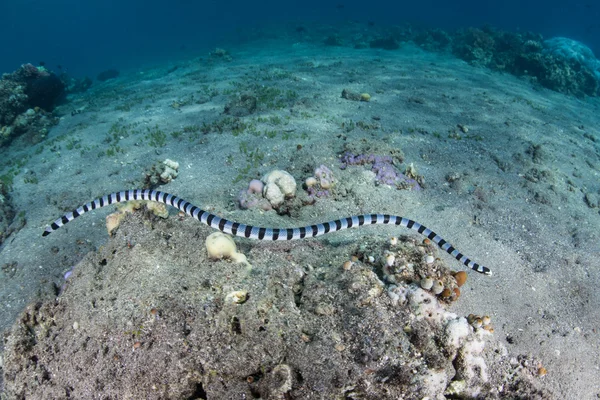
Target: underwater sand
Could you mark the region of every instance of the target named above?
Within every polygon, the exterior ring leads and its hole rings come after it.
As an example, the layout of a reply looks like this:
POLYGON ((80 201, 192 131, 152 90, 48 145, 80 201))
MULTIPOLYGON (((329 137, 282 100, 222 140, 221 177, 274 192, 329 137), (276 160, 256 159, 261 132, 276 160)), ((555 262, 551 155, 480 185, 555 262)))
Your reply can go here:
MULTIPOLYGON (((600 267, 600 216, 598 211, 600 159, 599 100, 581 100, 536 87, 527 81, 474 67, 449 56, 428 53, 408 45, 396 52, 272 44, 230 49, 233 61, 198 59, 157 67, 133 73, 98 86, 64 106, 65 115, 43 143, 25 148, 14 143, 10 157, 31 157, 14 181, 13 200, 17 210, 26 210, 27 226, 7 239, 0 254, 0 264, 19 263, 10 271, 4 271, 0 285, 0 328, 8 330, 20 312, 34 299, 52 299, 64 281, 63 275, 88 253, 108 243, 104 217, 115 210, 111 207, 91 212, 49 236, 40 237, 45 226, 65 212, 106 193, 142 187, 144 170, 167 158, 180 162, 178 178, 159 188, 234 221, 263 226, 282 227, 300 226, 357 214, 376 212, 406 216, 431 228, 471 259, 492 269, 493 277, 470 272, 462 297, 449 310, 460 315, 491 315, 496 336, 513 355, 533 355, 549 372, 539 382, 557 398, 593 398, 600 393, 599 375, 600 267), (293 218, 270 212, 239 209, 235 200, 248 181, 273 169, 285 169, 301 183, 321 163, 332 169, 346 192, 301 208, 293 218), (400 150, 405 156, 400 171, 412 163, 425 182, 423 190, 402 190, 375 184, 368 168, 357 166, 341 171, 338 156, 350 146, 381 155, 400 150), (255 126, 233 132, 228 124, 223 132, 202 133, 194 128, 224 119, 224 106, 243 90, 262 90, 266 97, 256 113, 240 119, 255 126), (356 102, 341 98, 342 89, 371 94, 371 102, 356 102), (23 175, 33 171, 38 183, 24 183, 23 175), (263 88, 278 88, 277 95, 263 88)), ((328 258, 328 248, 346 240, 369 236, 418 235, 408 230, 372 226, 311 240, 323 244, 310 250, 336 268, 344 261, 328 258)), ((453 270, 464 267, 441 250, 438 254, 453 270)), ((238 239, 246 252, 260 243, 238 239)), ((198 248, 204 247, 203 238, 195 238, 198 248)))

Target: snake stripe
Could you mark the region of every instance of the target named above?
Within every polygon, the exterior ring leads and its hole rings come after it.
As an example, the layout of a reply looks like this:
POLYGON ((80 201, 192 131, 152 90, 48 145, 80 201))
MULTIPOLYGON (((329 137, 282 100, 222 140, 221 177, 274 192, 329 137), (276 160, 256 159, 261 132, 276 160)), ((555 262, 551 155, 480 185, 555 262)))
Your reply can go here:
POLYGON ((143 190, 138 189, 112 193, 87 203, 55 220, 44 231, 42 236, 46 236, 76 218, 92 210, 116 203, 134 200, 144 200, 158 202, 175 207, 186 214, 211 227, 231 235, 253 239, 274 241, 279 240, 295 240, 307 237, 314 237, 358 226, 378 224, 393 225, 399 225, 416 231, 429 239, 442 249, 464 265, 480 273, 491 275, 492 273, 490 269, 471 260, 462 254, 444 239, 428 228, 415 221, 399 216, 384 214, 368 214, 348 217, 327 222, 315 224, 303 227, 289 228, 278 228, 258 227, 231 221, 203 210, 183 199, 165 192, 147 189, 143 190))

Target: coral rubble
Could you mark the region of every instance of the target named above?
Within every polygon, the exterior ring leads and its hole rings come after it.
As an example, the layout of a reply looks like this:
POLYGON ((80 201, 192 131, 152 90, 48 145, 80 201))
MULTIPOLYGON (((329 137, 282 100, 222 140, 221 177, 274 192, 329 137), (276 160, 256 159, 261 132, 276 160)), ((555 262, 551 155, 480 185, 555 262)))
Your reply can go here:
POLYGON ((202 398, 335 398, 408 399, 437 398, 490 399, 513 398, 548 399, 540 387, 537 363, 525 357, 512 357, 490 331, 473 325, 467 318, 448 312, 446 299, 420 287, 419 279, 429 275, 450 288, 457 284, 452 272, 434 257, 435 248, 404 237, 391 241, 373 238, 354 244, 323 248, 311 241, 259 244, 246 253, 254 266, 250 269, 226 260, 211 260, 192 237, 207 237, 210 229, 198 226, 193 219, 158 219, 149 224, 142 213, 128 214, 118 231, 103 248, 86 256, 74 269, 59 299, 32 304, 23 312, 5 340, 3 371, 7 398, 92 398, 101 393, 104 397, 159 399, 202 398), (340 259, 354 257, 342 266, 340 259))

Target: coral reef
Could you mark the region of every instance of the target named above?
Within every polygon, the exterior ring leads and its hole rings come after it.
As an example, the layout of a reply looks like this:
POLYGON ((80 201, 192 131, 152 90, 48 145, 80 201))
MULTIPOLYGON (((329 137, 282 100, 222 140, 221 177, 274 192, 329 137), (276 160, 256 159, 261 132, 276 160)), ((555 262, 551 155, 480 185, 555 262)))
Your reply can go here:
POLYGON ((0 125, 5 126, 12 124, 17 115, 27 110, 28 106, 27 102, 28 98, 24 91, 24 87, 14 80, 2 79, 0 82, 0 125))
POLYGON ((38 143, 44 139, 48 133, 50 127, 56 124, 58 119, 53 117, 49 114, 38 108, 33 109, 28 109, 16 117, 11 125, 3 126, 0 130, 0 145, 8 143, 18 136, 23 138, 28 142, 32 144, 38 143))
POLYGON ((599 80, 600 78, 600 62, 594 55, 591 49, 582 43, 575 40, 563 37, 555 37, 543 41, 545 55, 546 54, 550 54, 553 56, 578 65, 584 66, 590 69, 599 80))
POLYGON ((49 127, 57 123, 57 119, 49 114, 64 97, 64 84, 57 76, 41 67, 36 67, 31 64, 23 64, 19 69, 12 73, 3 75, 0 81, 0 145, 9 144, 16 136, 23 136, 29 141, 35 143, 40 141, 47 133, 49 127))
POLYGON ((452 50, 455 55, 468 62, 498 70, 505 71, 518 76, 526 76, 545 87, 560 92, 580 96, 596 96, 600 94, 600 74, 598 70, 600 63, 594 56, 590 49, 578 42, 564 38, 555 38, 543 41, 541 36, 529 33, 517 34, 495 30, 490 28, 481 29, 470 28, 458 31, 453 37, 452 50))
POLYGON ((12 74, 3 74, 2 80, 9 80, 24 86, 24 93, 27 97, 26 106, 29 108, 39 107, 49 112, 53 110, 57 103, 63 99, 65 86, 57 75, 47 70, 41 66, 37 67, 31 64, 24 64, 12 74))
POLYGON ((452 37, 446 32, 440 29, 430 29, 416 32, 413 38, 414 43, 425 49, 429 51, 444 51, 448 49, 452 42, 452 37))
POLYGON ((464 60, 481 65, 487 66, 491 66, 494 58, 496 45, 494 38, 491 33, 477 28, 460 29, 454 36, 452 50, 455 55, 464 60))
MULTIPOLYGON (((348 45, 358 49, 370 47, 392 50, 402 47, 402 43, 411 41, 427 51, 448 52, 472 64, 525 77, 534 83, 555 91, 577 96, 600 96, 600 63, 586 45, 571 39, 558 37, 544 40, 541 35, 529 32, 513 33, 493 28, 489 26, 464 28, 447 32, 440 29, 421 29, 410 26, 397 26, 393 28, 370 29, 363 31, 357 26, 350 25, 345 33, 337 32, 328 36, 325 45, 336 46, 348 45)), ((358 95, 350 93, 343 97, 359 101, 358 95)))

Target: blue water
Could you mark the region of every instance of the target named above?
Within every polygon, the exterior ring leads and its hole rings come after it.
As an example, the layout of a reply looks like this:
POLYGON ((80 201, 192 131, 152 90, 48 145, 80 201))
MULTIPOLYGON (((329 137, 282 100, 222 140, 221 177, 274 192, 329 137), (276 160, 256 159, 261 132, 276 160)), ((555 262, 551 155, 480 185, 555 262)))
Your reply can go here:
POLYGON ((72 76, 94 75, 109 68, 134 69, 144 64, 191 55, 204 55, 210 48, 238 43, 245 39, 244 31, 274 24, 280 25, 313 22, 340 24, 350 21, 371 22, 380 25, 410 23, 420 26, 447 29, 472 26, 479 27, 488 24, 509 31, 534 31, 547 37, 564 36, 581 41, 593 50, 597 56, 600 52, 600 4, 596 1, 476 1, 431 1, 403 2, 378 0, 368 1, 276 1, 272 0, 250 1, 194 1, 190 0, 158 1, 80 1, 2 0, 0 7, 0 72, 10 72, 27 62, 36 64, 42 61, 53 71, 60 65, 72 76))
MULTIPOLYGON (((314 287, 314 298, 296 306, 312 325, 313 306, 327 297, 342 301, 331 322, 336 329, 304 344, 319 362, 294 362, 295 347, 279 350, 304 379, 303 386, 320 389, 325 378, 311 370, 323 360, 323 343, 346 342, 351 368, 326 365, 340 387, 404 386, 387 377, 411 357, 410 369, 423 374, 441 355, 415 357, 408 338, 388 339, 406 324, 390 317, 387 298, 371 302, 371 292, 392 283, 413 284, 432 274, 376 282, 387 273, 390 236, 366 229, 353 236, 277 247, 239 241, 255 270, 218 268, 202 254, 204 232, 173 213, 166 222, 139 215, 139 228, 109 240, 107 229, 121 222, 124 212, 104 213, 96 210, 46 239, 39 236, 64 225, 65 218, 47 229, 52 220, 88 201, 114 191, 152 186, 185 198, 207 210, 240 223, 279 228, 315 224, 320 235, 324 222, 363 213, 401 214, 422 222, 495 272, 492 278, 476 276, 458 305, 457 315, 494 315, 498 342, 505 340, 510 356, 501 361, 532 381, 539 365, 549 369, 548 377, 534 382, 559 393, 556 398, 600 398, 597 377, 600 267, 599 263, 600 153, 600 1, 462 0, 371 1, 319 0, 161 0, 0 0, 0 74, 20 70, 0 81, 0 200, 0 309, 0 333, 17 322, 11 351, 8 339, 0 343, 0 390, 38 390, 62 390, 77 399, 93 387, 148 391, 138 397, 124 392, 122 398, 159 398, 155 388, 172 377, 193 390, 197 376, 197 399, 237 385, 285 357, 254 358, 251 349, 296 337, 305 321, 283 315, 291 310, 286 287, 314 287), (239 315, 265 315, 264 304, 276 315, 267 331, 262 325, 233 347, 227 334, 241 332, 233 318, 222 299, 237 284, 255 288, 267 281, 266 291, 250 293, 257 308, 239 315), (274 169, 286 169, 300 183, 312 179, 327 183, 298 185, 298 197, 281 207, 260 190, 247 191, 252 178, 261 178, 274 169), (434 28, 447 31, 487 25, 511 33, 533 32, 558 41, 542 41, 476 29, 450 38, 435 32, 424 38, 412 33, 434 28), (365 261, 352 282, 341 263, 358 252, 365 261), (222 359, 226 366, 202 358, 214 348, 251 356, 222 359), (39 316, 32 306, 26 319, 17 317, 27 304, 47 300, 39 316), (354 305, 362 289, 369 290, 369 303, 354 305), (96 76, 118 75, 122 76, 104 84, 96 76), (519 357, 522 353, 539 357, 544 364, 519 357), (255 278, 279 268, 263 282, 255 278), (228 331, 205 329, 214 323, 228 331), (408 36, 418 44, 405 45, 408 36), (66 81, 69 97, 62 96, 66 81)), ((486 272, 466 259, 460 264, 444 253, 449 266, 486 272)), ((485 389, 526 390, 503 379, 485 389)), ((421 344, 444 346, 446 333, 421 344)), ((435 384, 436 374, 409 380, 435 384)), ((275 238, 272 229, 251 238, 275 238)), ((398 252, 397 267, 411 259, 398 252)), ((460 362, 453 354, 447 371, 460 362)), ((489 363, 490 376, 502 372, 489 363)), ((456 301, 458 288, 446 287, 456 301)), ((441 247, 456 258, 458 249, 441 247)), ((398 303, 399 291, 389 298, 398 303)))

